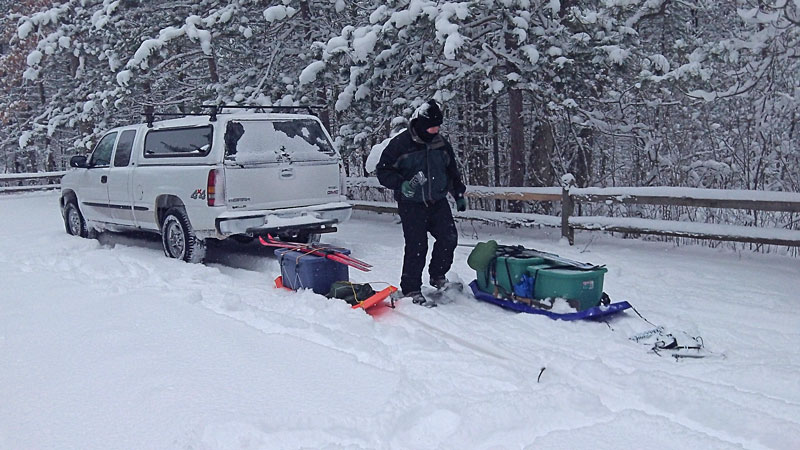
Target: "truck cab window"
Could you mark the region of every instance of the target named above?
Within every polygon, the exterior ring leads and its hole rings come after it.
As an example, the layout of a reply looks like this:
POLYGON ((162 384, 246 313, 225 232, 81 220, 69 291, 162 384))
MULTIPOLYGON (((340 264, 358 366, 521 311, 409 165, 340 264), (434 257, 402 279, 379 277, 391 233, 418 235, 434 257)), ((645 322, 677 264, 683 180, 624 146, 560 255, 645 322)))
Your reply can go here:
POLYGON ((107 135, 102 138, 93 151, 89 161, 89 167, 107 167, 110 165, 111 157, 117 135, 117 133, 115 132, 107 135))
POLYGON ((144 153, 144 158, 183 157, 202 157, 208 155, 211 149, 213 130, 212 126, 204 126, 200 127, 185 127, 169 129, 154 130, 147 133, 145 138, 144 153))
POLYGON ((114 167, 124 167, 129 165, 134 139, 136 134, 136 130, 126 130, 123 131, 117 144, 116 152, 114 155, 114 167))

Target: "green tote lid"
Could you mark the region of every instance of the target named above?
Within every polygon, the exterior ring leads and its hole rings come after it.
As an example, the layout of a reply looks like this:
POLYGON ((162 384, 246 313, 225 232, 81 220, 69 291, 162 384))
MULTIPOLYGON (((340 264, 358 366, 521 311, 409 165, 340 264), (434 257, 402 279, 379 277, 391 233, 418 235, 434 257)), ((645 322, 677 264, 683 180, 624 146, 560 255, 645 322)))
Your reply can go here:
POLYGON ((485 270, 495 256, 497 251, 498 245, 494 239, 487 242, 481 242, 477 244, 470 254, 467 261, 469 267, 477 271, 481 271, 485 270))

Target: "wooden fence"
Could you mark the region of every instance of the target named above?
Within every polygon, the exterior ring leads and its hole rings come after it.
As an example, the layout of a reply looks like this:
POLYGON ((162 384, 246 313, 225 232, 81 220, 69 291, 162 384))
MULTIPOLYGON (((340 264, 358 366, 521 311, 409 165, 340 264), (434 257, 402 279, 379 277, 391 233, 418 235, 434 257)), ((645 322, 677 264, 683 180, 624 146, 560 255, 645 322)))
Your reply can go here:
MULTIPOLYGON (((469 186, 466 196, 473 200, 473 209, 477 204, 489 201, 549 202, 557 212, 560 203, 560 214, 556 215, 487 211, 478 208, 455 214, 459 219, 527 226, 561 227, 561 234, 574 244, 574 230, 602 231, 644 234, 800 247, 800 217, 795 217, 800 211, 800 193, 663 187, 565 188, 551 187, 545 188, 469 186), (591 215, 587 216, 575 215, 580 204, 599 204, 609 205, 638 205, 681 206, 693 208, 713 208, 768 212, 782 212, 788 214, 784 228, 736 225, 670 220, 659 220, 628 217, 591 215)), ((375 178, 348 178, 348 195, 356 209, 395 213, 396 209, 391 192, 380 185, 375 178)), ((47 172, 34 174, 0 174, 0 193, 53 189, 60 189, 60 177, 67 172, 47 172)))
MULTIPOLYGON (((457 218, 490 222, 500 222, 526 226, 536 225, 561 228, 561 234, 574 244, 574 230, 604 231, 668 236, 788 246, 800 246, 799 220, 793 216, 800 212, 800 193, 661 187, 576 188, 572 187, 535 188, 515 187, 492 188, 469 185, 466 195, 469 199, 533 202, 550 202, 556 211, 560 203, 560 215, 533 214, 471 210, 456 214, 457 218), (610 207, 614 205, 638 205, 683 206, 693 208, 714 208, 787 213, 786 228, 707 223, 673 220, 658 220, 633 217, 585 216, 575 215, 579 205, 601 203, 610 207)), ((390 193, 373 178, 351 178, 348 182, 348 196, 352 198, 356 208, 376 211, 397 212, 390 193)))

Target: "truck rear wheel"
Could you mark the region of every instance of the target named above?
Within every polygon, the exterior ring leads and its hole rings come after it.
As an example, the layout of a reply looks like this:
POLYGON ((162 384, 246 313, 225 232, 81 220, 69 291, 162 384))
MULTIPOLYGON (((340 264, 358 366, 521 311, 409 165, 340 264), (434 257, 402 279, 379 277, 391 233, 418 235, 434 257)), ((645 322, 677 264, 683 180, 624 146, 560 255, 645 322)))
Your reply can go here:
POLYGON ((166 256, 172 258, 179 259, 191 263, 201 263, 205 256, 205 252, 206 248, 204 240, 197 237, 194 233, 187 215, 183 208, 171 208, 166 214, 161 229, 162 244, 166 256))

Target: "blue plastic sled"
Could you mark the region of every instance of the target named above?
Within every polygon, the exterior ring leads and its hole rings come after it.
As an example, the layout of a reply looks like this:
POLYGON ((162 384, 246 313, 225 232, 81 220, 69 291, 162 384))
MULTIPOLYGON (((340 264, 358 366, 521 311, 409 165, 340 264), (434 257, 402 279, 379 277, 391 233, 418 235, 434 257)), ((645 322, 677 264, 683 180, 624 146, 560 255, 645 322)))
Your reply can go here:
POLYGON ((490 294, 482 291, 478 287, 477 280, 474 280, 469 284, 474 296, 479 300, 495 304, 504 308, 520 312, 543 315, 555 320, 563 320, 568 321, 577 320, 594 319, 615 314, 632 307, 627 301, 613 303, 607 306, 598 306, 571 313, 557 313, 546 310, 536 308, 523 303, 514 302, 510 300, 500 298, 496 298, 490 294))

